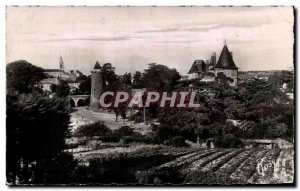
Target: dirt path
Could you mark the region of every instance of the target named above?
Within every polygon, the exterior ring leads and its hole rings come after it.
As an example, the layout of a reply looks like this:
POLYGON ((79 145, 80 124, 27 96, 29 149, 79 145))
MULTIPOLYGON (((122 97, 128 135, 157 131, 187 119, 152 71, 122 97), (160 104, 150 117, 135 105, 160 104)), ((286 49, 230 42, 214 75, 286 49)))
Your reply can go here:
POLYGON ((99 121, 104 121, 109 128, 113 129, 117 129, 123 126, 130 126, 140 133, 144 134, 150 131, 150 126, 143 123, 131 123, 126 119, 124 124, 124 121, 119 115, 117 123, 115 120, 115 113, 113 112, 110 113, 106 111, 100 111, 96 112, 88 109, 84 107, 77 107, 75 111, 71 113, 71 122, 72 130, 74 130, 80 126, 86 124, 92 123, 101 120, 99 121))

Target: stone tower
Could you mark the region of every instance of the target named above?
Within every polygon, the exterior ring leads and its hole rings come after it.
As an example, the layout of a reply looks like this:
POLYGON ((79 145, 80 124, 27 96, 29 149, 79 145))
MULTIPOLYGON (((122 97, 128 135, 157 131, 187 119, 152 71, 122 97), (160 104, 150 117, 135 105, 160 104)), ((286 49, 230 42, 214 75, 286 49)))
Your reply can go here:
POLYGON ((59 70, 64 71, 64 63, 62 58, 60 55, 59 64, 59 70))
POLYGON ((223 73, 228 77, 232 78, 233 80, 234 81, 229 84, 232 86, 237 86, 238 71, 238 67, 236 66, 232 56, 233 56, 232 52, 230 52, 226 44, 225 44, 223 48, 218 61, 215 67, 214 66, 216 76, 217 74, 222 72, 223 73))
POLYGON ((98 61, 97 61, 93 68, 91 72, 92 73, 91 78, 91 93, 90 106, 97 106, 99 103, 100 97, 103 91, 103 82, 102 75, 101 73, 102 69, 98 61))

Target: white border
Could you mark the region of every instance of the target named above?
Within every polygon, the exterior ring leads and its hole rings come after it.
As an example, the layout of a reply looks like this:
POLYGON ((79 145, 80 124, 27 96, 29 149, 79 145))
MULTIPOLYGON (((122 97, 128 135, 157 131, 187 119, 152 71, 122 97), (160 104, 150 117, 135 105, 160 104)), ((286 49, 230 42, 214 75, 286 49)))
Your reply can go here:
MULTIPOLYGON (((245 0, 241 1, 231 0, 224 1, 218 0, 204 0, 200 1, 194 0, 151 0, 147 1, 131 0, 119 0, 99 1, 87 0, 83 1, 77 0, 68 1, 56 0, 47 0, 43 1, 33 0, 2 0, 0 3, 0 36, 1 40, 0 47, 1 58, 0 83, 0 118, 1 116, 0 125, 1 132, 0 135, 0 147, 1 151, 0 160, 0 190, 7 190, 13 188, 8 188, 5 184, 5 142, 6 138, 5 137, 6 133, 5 120, 6 115, 5 112, 5 69, 6 63, 5 54, 5 5, 17 5, 21 6, 32 5, 41 5, 59 6, 70 5, 79 6, 86 5, 93 6, 97 5, 99 6, 103 5, 112 6, 124 5, 137 6, 150 6, 154 5, 161 6, 172 5, 170 6, 187 5, 212 5, 210 6, 227 5, 243 6, 248 5, 254 6, 271 5, 293 5, 299 9, 299 0, 274 0, 270 1, 264 0, 245 0)), ((189 188, 159 187, 159 189, 170 189, 183 190, 190 189, 213 190, 217 189, 228 190, 256 189, 261 190, 265 190, 282 189, 287 190, 288 188, 273 187, 271 188, 262 187, 258 188, 241 187, 237 188, 233 187, 217 187, 219 188, 199 187, 189 188)), ((121 187, 113 188, 104 187, 100 188, 89 188, 85 187, 85 189, 92 190, 116 190, 121 187)), ((58 188, 30 188, 28 189, 41 190, 49 190, 56 189, 58 188)), ((62 188, 64 189, 81 190, 84 188, 78 187, 74 188, 62 188)), ((140 190, 141 188, 130 188, 126 187, 125 190, 140 190)), ((299 163, 297 163, 297 168, 296 172, 299 176, 299 163)), ((297 133, 298 143, 299 141, 299 128, 297 133)), ((297 79, 297 89, 299 89, 299 82, 297 79)), ((299 153, 299 146, 298 144, 296 153, 299 153)), ((149 190, 154 188, 144 188, 142 189, 149 190)), ((296 119, 300 119, 298 112, 296 119)), ((22 190, 27 188, 17 188, 22 190)), ((297 69, 297 74, 299 74, 298 67, 297 69)), ((297 54, 298 56, 299 49, 298 47, 297 54)), ((298 100, 299 96, 298 94, 296 99, 298 100)), ((299 184, 299 180, 297 177, 297 181, 299 184)), ((297 37, 299 34, 297 31, 297 37)), ((297 157, 298 161, 299 161, 299 157, 297 157)))

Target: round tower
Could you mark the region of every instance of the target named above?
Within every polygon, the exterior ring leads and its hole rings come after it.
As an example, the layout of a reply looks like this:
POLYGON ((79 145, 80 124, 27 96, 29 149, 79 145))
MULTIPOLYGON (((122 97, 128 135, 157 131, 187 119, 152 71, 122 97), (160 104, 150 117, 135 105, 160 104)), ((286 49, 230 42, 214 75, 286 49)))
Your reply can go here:
POLYGON ((94 67, 91 72, 91 94, 90 105, 93 106, 97 106, 99 103, 100 97, 103 91, 103 82, 102 75, 101 73, 102 69, 98 61, 97 61, 94 67))

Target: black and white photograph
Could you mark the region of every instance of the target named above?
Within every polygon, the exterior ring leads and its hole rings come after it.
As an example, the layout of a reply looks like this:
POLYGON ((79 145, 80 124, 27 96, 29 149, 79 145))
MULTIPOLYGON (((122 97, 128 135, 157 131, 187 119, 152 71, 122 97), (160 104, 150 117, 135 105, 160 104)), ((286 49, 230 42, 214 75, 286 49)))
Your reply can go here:
POLYGON ((295 75, 295 8, 291 6, 71 6, 7 6, 5 10, 6 39, 6 109, 6 183, 7 187, 20 186, 200 186, 295 186, 296 178, 295 75))

